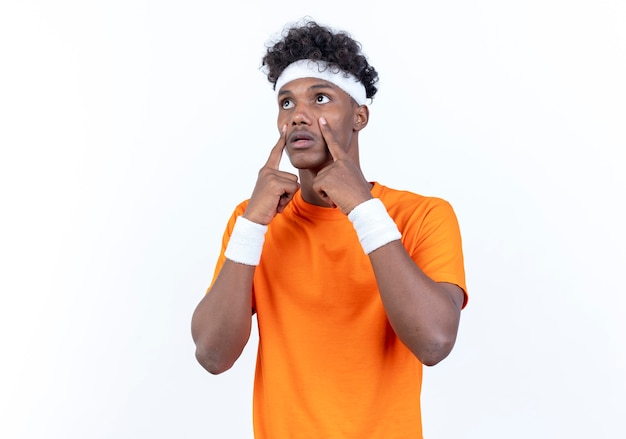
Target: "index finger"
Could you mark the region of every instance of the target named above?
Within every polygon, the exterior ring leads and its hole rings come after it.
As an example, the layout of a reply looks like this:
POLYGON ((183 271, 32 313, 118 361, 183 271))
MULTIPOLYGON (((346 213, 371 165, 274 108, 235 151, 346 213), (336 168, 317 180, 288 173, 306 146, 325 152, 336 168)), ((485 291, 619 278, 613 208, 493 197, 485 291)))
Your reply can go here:
POLYGON ((345 150, 337 142, 333 133, 324 117, 320 117, 319 120, 320 129, 332 157, 334 161, 345 158, 347 154, 345 150))
POLYGON ((278 169, 281 161, 283 151, 286 144, 285 134, 286 132, 286 125, 283 125, 280 137, 278 141, 272 149, 270 153, 269 157, 265 165, 267 167, 274 169, 278 169))

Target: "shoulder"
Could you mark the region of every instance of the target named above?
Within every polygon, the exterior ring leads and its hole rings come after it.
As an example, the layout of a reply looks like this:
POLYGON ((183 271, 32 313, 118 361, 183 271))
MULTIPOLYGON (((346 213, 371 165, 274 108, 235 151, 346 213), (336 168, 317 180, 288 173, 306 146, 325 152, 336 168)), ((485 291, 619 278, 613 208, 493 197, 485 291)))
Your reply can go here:
POLYGON ((388 212, 403 234, 407 236, 423 237, 441 232, 445 234, 452 233, 458 233, 458 220, 452 205, 446 200, 439 197, 422 195, 410 191, 391 188, 377 184, 377 192, 375 196, 379 197, 385 206, 388 212))
POLYGON ((390 212, 395 212, 399 213, 404 212, 421 212, 426 215, 430 210, 444 211, 453 211, 451 204, 446 200, 442 198, 434 196, 427 196, 410 191, 391 188, 375 182, 376 195, 382 201, 390 212))
POLYGON ((242 215, 245 211, 249 202, 249 199, 245 199, 247 200, 242 201, 236 206, 234 210, 233 215, 237 216, 242 215))
POLYGON ((235 206, 228 220, 225 233, 229 236, 232 232, 236 219, 244 213, 247 207, 249 200, 244 200, 235 206))

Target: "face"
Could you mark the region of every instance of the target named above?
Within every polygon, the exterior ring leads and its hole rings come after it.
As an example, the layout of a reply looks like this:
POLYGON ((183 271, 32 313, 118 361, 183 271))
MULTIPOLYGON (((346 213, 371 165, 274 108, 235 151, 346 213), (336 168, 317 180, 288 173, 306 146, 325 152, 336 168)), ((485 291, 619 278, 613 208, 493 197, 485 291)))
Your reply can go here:
POLYGON ((319 119, 322 115, 327 121, 338 142, 348 153, 358 154, 356 133, 366 124, 367 120, 360 108, 348 94, 333 84, 323 80, 314 78, 303 78, 289 82, 283 86, 278 95, 279 112, 278 117, 278 127, 287 126, 286 137, 286 150, 292 164, 296 169, 309 169, 315 171, 321 169, 333 161, 319 126, 319 119))

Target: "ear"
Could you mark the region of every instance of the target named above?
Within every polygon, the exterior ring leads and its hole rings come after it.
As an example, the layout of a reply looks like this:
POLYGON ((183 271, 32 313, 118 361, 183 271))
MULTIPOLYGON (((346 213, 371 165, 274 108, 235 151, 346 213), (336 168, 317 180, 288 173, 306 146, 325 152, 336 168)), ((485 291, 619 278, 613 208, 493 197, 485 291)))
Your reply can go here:
POLYGON ((369 119, 369 108, 365 105, 361 105, 356 108, 354 114, 354 119, 353 130, 357 132, 361 130, 367 126, 369 119))

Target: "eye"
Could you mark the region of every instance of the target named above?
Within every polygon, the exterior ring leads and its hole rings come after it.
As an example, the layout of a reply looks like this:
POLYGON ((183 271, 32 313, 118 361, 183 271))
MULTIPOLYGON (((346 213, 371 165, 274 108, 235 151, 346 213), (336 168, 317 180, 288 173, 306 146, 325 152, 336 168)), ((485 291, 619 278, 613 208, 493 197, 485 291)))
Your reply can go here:
POLYGON ((322 94, 320 94, 316 96, 316 103, 320 104, 324 104, 330 102, 330 98, 326 95, 322 94))
POLYGON ((281 105, 280 103, 282 109, 289 109, 293 106, 293 102, 289 99, 283 99, 285 100, 281 101, 281 105))

